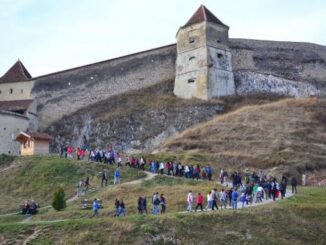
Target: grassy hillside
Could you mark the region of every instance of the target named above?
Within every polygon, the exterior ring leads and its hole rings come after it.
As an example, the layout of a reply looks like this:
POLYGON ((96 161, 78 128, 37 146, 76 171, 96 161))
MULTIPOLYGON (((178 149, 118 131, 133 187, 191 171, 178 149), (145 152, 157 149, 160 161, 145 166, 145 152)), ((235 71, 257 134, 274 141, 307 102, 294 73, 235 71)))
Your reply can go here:
MULTIPOLYGON (((80 199, 69 203, 65 210, 58 212, 50 208, 40 210, 40 213, 28 219, 16 214, 4 216, 0 215, 0 244, 22 244, 29 241, 29 244, 197 244, 247 244, 261 244, 262 240, 269 244, 324 244, 326 240, 326 232, 323 228, 326 224, 326 188, 298 188, 299 193, 287 199, 270 204, 235 211, 227 210, 205 213, 179 213, 185 210, 187 193, 191 189, 195 195, 198 191, 204 195, 214 187, 221 189, 215 182, 186 180, 182 178, 172 178, 165 176, 159 176, 146 180, 136 179, 145 176, 134 169, 122 167, 122 182, 136 181, 99 189, 99 181, 94 177, 90 180, 97 189, 87 194, 86 198, 102 198, 104 207, 100 211, 100 218, 90 219, 91 210, 82 210, 80 206, 80 199), (149 213, 151 209, 150 199, 153 192, 165 193, 167 201, 167 214, 156 217, 149 215, 137 215, 137 198, 142 195, 147 196, 149 213), (123 198, 126 205, 127 217, 113 218, 115 198, 123 198)), ((4 190, 0 196, 1 200, 8 202, 8 197, 12 199, 12 203, 26 195, 30 195, 29 189, 33 190, 34 196, 47 202, 54 185, 63 185, 67 193, 73 195, 75 191, 75 183, 79 178, 88 174, 94 176, 103 168, 103 164, 62 160, 55 156, 18 158, 14 160, 15 167, 8 170, 8 175, 1 174, 1 178, 6 181, 4 190)))
POLYGON ((324 228, 326 224, 326 190, 322 188, 299 188, 299 194, 286 200, 268 205, 237 211, 227 210, 222 212, 189 214, 183 214, 171 213, 157 217, 150 216, 130 215, 124 218, 113 218, 102 212, 100 219, 92 219, 86 218, 53 222, 33 222, 24 224, 14 223, 0 223, 0 240, 7 244, 21 243, 34 233, 35 236, 31 244, 160 244, 259 244, 265 243, 270 244, 326 244, 326 232, 324 228))
POLYGON ((311 169, 326 168, 326 99, 310 99, 287 99, 272 103, 261 105, 257 105, 245 106, 226 114, 216 117, 212 120, 192 127, 175 136, 168 139, 156 152, 162 155, 176 156, 180 158, 185 157, 208 161, 223 167, 242 167, 269 168, 282 165, 292 165, 299 168, 306 169, 311 169))
MULTIPOLYGON (((56 187, 63 186, 66 193, 67 198, 74 196, 76 193, 76 187, 77 183, 80 178, 84 179, 88 176, 90 176, 90 182, 93 188, 98 188, 101 180, 97 178, 98 173, 104 168, 103 164, 98 164, 91 162, 61 159, 56 155, 51 155, 49 156, 41 156, 21 157, 17 158, 11 163, 14 167, 0 173, 0 178, 3 184, 2 185, 0 195, 0 213, 19 210, 19 205, 26 199, 33 199, 38 202, 43 206, 49 205, 51 201, 53 193, 56 187)), ((134 170, 122 170, 123 181, 128 181, 139 178, 145 175, 134 170)), ((113 176, 113 167, 109 167, 109 177, 113 176)), ((110 178, 110 183, 113 181, 110 178)))
POLYGON ((4 154, 0 154, 0 172, 1 170, 2 169, 9 166, 14 160, 16 158, 13 156, 6 155, 4 154))

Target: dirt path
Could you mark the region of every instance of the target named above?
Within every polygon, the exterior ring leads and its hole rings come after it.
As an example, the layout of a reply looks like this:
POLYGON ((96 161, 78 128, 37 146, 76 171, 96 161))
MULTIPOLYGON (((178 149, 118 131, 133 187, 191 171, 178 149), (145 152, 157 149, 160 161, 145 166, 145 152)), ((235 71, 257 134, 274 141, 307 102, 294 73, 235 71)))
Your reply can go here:
MULTIPOLYGON (((264 199, 266 198, 262 199, 262 202, 257 202, 259 203, 253 202, 252 204, 246 205, 245 204, 244 208, 249 208, 257 206, 264 205, 281 201, 281 199, 279 198, 274 201, 272 200, 274 199, 264 199)), ((288 189, 286 190, 286 194, 284 198, 285 199, 286 199, 294 195, 291 190, 292 189, 288 189)), ((242 204, 239 200, 237 203, 237 209, 242 209, 242 204)), ((232 186, 232 183, 228 183, 230 182, 227 183, 223 185, 221 185, 225 187, 232 186)), ((210 212, 214 211, 210 209, 206 210, 205 208, 204 212, 210 212)), ((181 211, 183 212, 178 212, 181 213, 190 213, 187 211, 181 211)), ((232 207, 228 206, 227 205, 227 209, 232 209, 232 207)), ((221 210, 219 206, 219 211, 221 210)), ((195 202, 194 203, 195 205, 195 202)))
POLYGON ((0 169, 0 173, 4 172, 10 169, 15 167, 15 164, 13 164, 9 166, 4 168, 0 169))
MULTIPOLYGON (((146 171, 143 172, 147 175, 145 176, 147 177, 138 179, 132 181, 123 183, 118 186, 131 185, 135 185, 139 184, 143 181, 150 180, 159 174, 154 174, 150 172, 146 171)), ((20 222, 23 223, 29 223, 33 224, 46 223, 53 223, 65 221, 71 219, 64 219, 48 221, 37 221, 35 222, 31 221, 32 216, 30 216, 20 222)), ((250 205, 245 205, 244 209, 245 208, 248 208, 257 206, 264 205, 275 202, 271 199, 263 199, 262 202, 257 203, 253 203, 250 205)), ((294 195, 291 191, 290 189, 287 189, 286 195, 284 199, 286 199, 294 195)), ((72 202, 78 199, 77 195, 68 199, 67 202, 68 203, 72 202)), ((12 215, 16 214, 18 213, 7 213, 9 214, 4 214, 0 215, 0 217, 12 215)), ((237 204, 238 209, 242 209, 242 205, 240 201, 237 204)), ((180 178, 174 176, 164 175, 164 176, 172 178, 180 178)), ((221 186, 232 186, 232 183, 228 183, 224 185, 221 186)), ((42 207, 42 209, 51 207, 49 204, 48 206, 42 207)), ((190 212, 184 211, 178 212, 180 213, 188 213, 190 212)), ((210 212, 213 210, 205 210, 205 212, 210 212)), ((227 209, 231 209, 233 208, 228 206, 227 209)), ((34 238, 33 233, 30 237, 34 238)), ((276 202, 280 201, 280 199, 277 199, 276 202)), ((220 208, 219 211, 221 210, 220 208)))
POLYGON ((41 230, 40 229, 36 229, 32 234, 25 238, 25 239, 22 244, 22 245, 26 245, 30 243, 32 240, 36 239, 39 234, 41 230))

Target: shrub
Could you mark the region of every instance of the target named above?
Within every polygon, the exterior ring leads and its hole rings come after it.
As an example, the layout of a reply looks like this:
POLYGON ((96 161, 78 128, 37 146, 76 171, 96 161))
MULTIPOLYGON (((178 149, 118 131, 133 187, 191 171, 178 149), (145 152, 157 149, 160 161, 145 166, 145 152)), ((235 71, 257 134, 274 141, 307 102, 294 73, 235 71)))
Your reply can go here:
POLYGON ((58 211, 64 209, 66 206, 65 194, 63 188, 61 187, 59 187, 55 192, 53 196, 52 207, 56 210, 58 211))

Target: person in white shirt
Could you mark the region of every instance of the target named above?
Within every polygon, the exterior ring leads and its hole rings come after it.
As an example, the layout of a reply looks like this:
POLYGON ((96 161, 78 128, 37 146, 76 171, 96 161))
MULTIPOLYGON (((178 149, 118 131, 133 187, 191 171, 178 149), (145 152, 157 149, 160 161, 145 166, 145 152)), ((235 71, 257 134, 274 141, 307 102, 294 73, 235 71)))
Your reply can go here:
POLYGON ((224 170, 222 169, 221 168, 219 176, 220 178, 220 183, 223 184, 224 178, 224 170))
POLYGON ((187 198, 187 201, 188 205, 187 210, 188 212, 192 212, 192 208, 193 198, 192 191, 189 191, 187 198))
POLYGON ((212 208, 213 199, 211 191, 209 191, 207 195, 207 203, 206 210, 210 209, 211 208, 212 208))
POLYGON ((163 175, 164 171, 164 164, 162 161, 159 166, 160 173, 163 175))
POLYGON ((185 166, 185 176, 186 178, 190 178, 190 169, 187 163, 185 166))
POLYGON ((227 203, 227 199, 226 194, 223 188, 219 194, 219 198, 221 203, 221 209, 222 209, 224 205, 225 210, 226 209, 227 203))

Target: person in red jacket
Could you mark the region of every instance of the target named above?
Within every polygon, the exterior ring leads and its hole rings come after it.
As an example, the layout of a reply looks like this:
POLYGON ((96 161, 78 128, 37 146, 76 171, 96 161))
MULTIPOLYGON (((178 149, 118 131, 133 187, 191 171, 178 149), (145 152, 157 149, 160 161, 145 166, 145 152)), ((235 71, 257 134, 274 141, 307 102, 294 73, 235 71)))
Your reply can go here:
POLYGON ((195 212, 196 212, 198 207, 200 207, 202 212, 203 210, 203 195, 202 197, 201 193, 198 193, 197 197, 196 198, 196 203, 195 212))
POLYGON ((81 155, 82 153, 80 148, 78 146, 77 151, 77 160, 81 160, 81 155))

